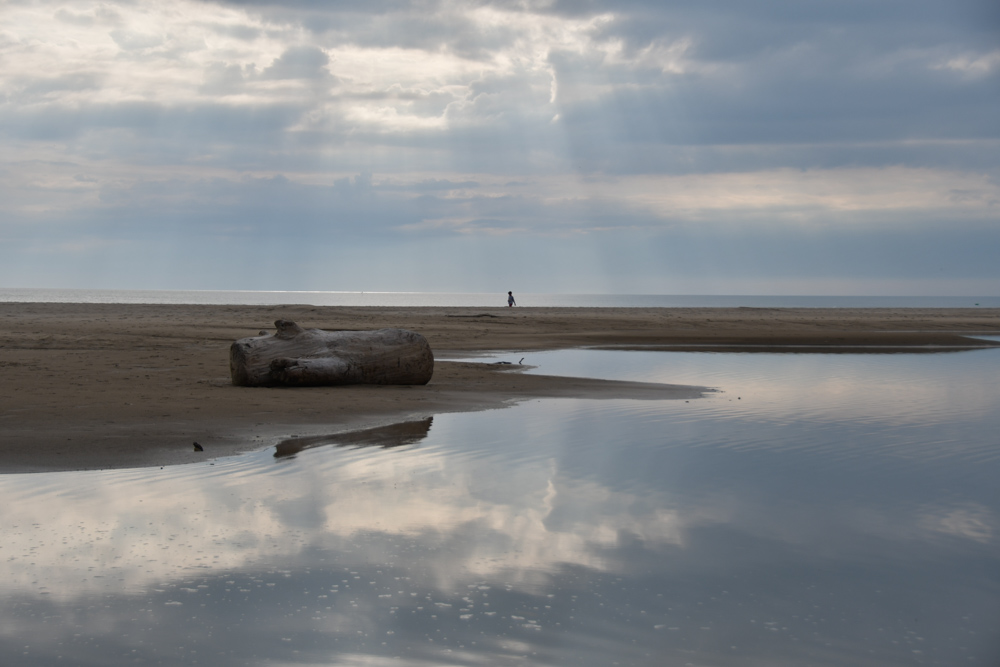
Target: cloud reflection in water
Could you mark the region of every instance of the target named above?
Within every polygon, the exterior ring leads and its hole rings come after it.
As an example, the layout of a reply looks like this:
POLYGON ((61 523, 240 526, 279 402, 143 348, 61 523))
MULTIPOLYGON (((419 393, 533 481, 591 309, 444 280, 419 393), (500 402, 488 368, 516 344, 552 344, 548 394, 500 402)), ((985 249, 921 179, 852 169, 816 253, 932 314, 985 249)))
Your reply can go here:
MULTIPOLYGON (((450 415, 355 435, 286 443, 284 448, 203 465, 144 470, 21 475, 0 477, 3 554, 0 655, 16 664, 84 663, 243 664, 378 664, 398 655, 404 664, 657 664, 677 660, 724 665, 769 664, 989 664, 996 657, 997 575, 996 414, 973 405, 953 419, 964 423, 962 448, 937 447, 952 421, 905 423, 906 397, 864 390, 870 360, 816 355, 804 369, 839 376, 844 415, 884 413, 888 420, 811 420, 830 407, 816 406, 794 421, 780 404, 789 384, 800 387, 799 403, 809 403, 809 379, 777 361, 729 356, 735 375, 727 380, 715 354, 701 357, 726 394, 691 403, 564 400, 535 401, 506 410, 450 415), (731 384, 755 388, 733 407, 731 384)), ((926 355, 897 355, 878 365, 884 384, 923 375, 918 395, 945 400, 956 384, 973 384, 995 404, 1000 355, 989 351, 950 356, 943 366, 926 355)), ((657 377, 699 358, 661 353, 661 367, 643 366, 657 377)))

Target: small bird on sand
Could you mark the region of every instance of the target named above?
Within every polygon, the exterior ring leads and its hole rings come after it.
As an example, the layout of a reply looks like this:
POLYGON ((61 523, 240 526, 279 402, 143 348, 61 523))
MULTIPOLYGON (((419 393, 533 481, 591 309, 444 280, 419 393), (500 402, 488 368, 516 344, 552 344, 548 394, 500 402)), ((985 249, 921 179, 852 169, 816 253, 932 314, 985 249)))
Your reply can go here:
POLYGON ((193 442, 193 447, 194 451, 199 452, 204 451, 203 447, 197 442, 193 442))

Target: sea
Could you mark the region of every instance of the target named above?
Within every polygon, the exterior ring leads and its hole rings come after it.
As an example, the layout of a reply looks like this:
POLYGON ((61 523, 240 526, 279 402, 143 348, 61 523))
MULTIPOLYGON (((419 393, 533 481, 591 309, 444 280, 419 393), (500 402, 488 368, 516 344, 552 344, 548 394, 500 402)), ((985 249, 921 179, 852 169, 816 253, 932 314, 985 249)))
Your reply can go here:
MULTIPOLYGON (((324 291, 140 290, 13 288, 0 288, 0 302, 245 305, 265 305, 298 304, 318 306, 451 307, 481 307, 506 306, 507 293, 368 292, 324 291)), ((999 308, 1000 297, 950 296, 787 296, 765 295, 700 295, 515 293, 518 306, 553 307, 741 307, 804 308, 999 308)))
MULTIPOLYGON (((481 412, 419 415, 362 431, 302 439, 291 433, 247 455, 212 459, 209 436, 203 463, 162 468, 0 475, 0 665, 385 665, 778 666, 997 666, 1000 652, 1000 348, 909 352, 689 352, 574 349, 485 355, 478 363, 522 360, 531 373, 703 386, 702 398, 671 400, 539 399, 481 412)), ((751 297, 689 297, 688 306, 760 304, 751 297)), ((365 305, 405 302, 405 298, 376 296, 365 305)), ((304 293, 234 293, 284 295, 281 302, 299 302, 304 293)), ((171 303, 189 303, 187 293, 174 293, 171 303)))

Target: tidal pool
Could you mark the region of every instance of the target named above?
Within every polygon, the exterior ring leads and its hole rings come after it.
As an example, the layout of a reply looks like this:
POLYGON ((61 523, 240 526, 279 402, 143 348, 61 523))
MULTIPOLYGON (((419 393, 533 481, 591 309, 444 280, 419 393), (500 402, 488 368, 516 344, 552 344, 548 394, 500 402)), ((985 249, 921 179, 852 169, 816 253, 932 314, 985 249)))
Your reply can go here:
POLYGON ((1000 350, 923 354, 730 354, 575 350, 517 355, 543 373, 705 385, 721 391, 689 401, 540 400, 489 412, 442 415, 348 435, 293 440, 252 455, 172 468, 0 476, 0 664, 11 665, 79 664, 354 665, 995 665, 1000 661, 1000 350))

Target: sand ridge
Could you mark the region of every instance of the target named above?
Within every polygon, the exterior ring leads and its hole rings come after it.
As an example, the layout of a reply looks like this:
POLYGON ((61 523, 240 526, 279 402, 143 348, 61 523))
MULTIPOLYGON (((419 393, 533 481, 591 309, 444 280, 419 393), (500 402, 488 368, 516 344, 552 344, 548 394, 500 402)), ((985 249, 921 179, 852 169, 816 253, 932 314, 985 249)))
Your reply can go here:
POLYGON ((274 319, 289 319, 309 328, 338 329, 408 328, 426 336, 438 359, 500 350, 521 351, 596 346, 731 350, 900 349, 929 351, 993 345, 962 334, 1000 334, 999 309, 519 308, 410 308, 356 307, 2 303, 0 313, 0 472, 148 466, 192 462, 267 446, 291 435, 313 436, 416 419, 443 412, 494 408, 533 397, 695 399, 705 388, 519 374, 517 367, 438 361, 430 384, 418 387, 357 386, 290 389, 233 387, 229 379, 228 347, 235 340, 272 328, 274 319), (206 452, 193 452, 192 441, 201 442, 206 452))

